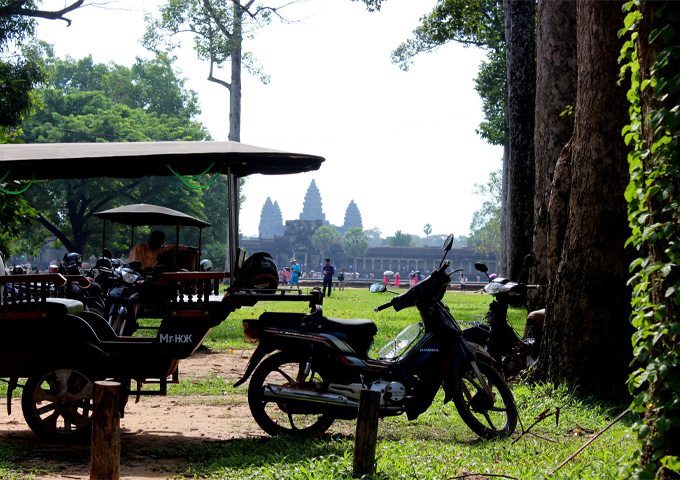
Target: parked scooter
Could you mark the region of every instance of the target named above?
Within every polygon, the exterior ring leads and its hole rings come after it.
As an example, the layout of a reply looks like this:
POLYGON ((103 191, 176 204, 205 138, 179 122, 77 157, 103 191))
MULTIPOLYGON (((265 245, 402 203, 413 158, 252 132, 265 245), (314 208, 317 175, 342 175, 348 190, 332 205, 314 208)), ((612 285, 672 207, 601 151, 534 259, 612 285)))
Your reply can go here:
POLYGON ((113 269, 113 275, 114 279, 113 284, 108 293, 107 310, 107 320, 116 334, 120 336, 131 336, 137 328, 137 313, 140 306, 141 297, 139 289, 139 285, 143 284, 145 280, 143 268, 139 262, 133 262, 130 264, 122 265, 113 269))
POLYGON ((378 327, 370 320, 347 320, 324 317, 320 304, 308 315, 293 313, 263 313, 258 320, 244 320, 245 338, 259 344, 251 358, 245 374, 235 385, 241 385, 252 375, 248 390, 248 401, 252 415, 260 427, 271 435, 294 433, 313 435, 326 431, 336 419, 356 419, 361 389, 369 389, 381 392, 379 416, 395 416, 405 413, 411 421, 428 409, 442 384, 445 392, 445 403, 452 400, 464 422, 477 434, 487 439, 509 436, 515 429, 518 415, 511 391, 486 354, 469 343, 448 308, 442 301, 452 275, 457 272, 445 258, 452 246, 453 234, 444 243, 445 254, 439 267, 430 275, 404 293, 375 308, 376 312, 392 307, 397 311, 416 306, 423 324, 406 328, 411 334, 406 331, 398 338, 401 343, 382 350, 383 358, 373 360, 368 354, 378 327), (276 350, 280 351, 264 359, 266 355, 276 350))
POLYGON ((77 253, 66 253, 63 258, 61 266, 58 268, 58 272, 66 276, 68 283, 64 286, 60 292, 55 292, 57 296, 62 296, 66 298, 82 301, 85 310, 97 314, 103 318, 105 314, 105 300, 100 286, 92 277, 88 277, 89 281, 82 284, 72 281, 73 276, 81 276, 84 274, 82 268, 82 256, 77 253))
POLYGON ((529 313, 527 317, 526 330, 527 334, 526 338, 520 338, 509 324, 507 318, 508 307, 518 296, 526 294, 529 289, 539 289, 539 285, 527 285, 523 283, 528 275, 528 270, 533 264, 533 256, 527 254, 523 263, 523 269, 517 282, 501 277, 490 278, 488 274, 488 267, 482 263, 475 263, 475 269, 486 274, 490 282, 484 287, 484 291, 494 297, 485 316, 485 320, 491 329, 487 343, 481 345, 488 347, 487 351, 500 368, 506 380, 513 378, 523 370, 531 366, 538 358, 543 329, 545 310, 540 310, 529 313))

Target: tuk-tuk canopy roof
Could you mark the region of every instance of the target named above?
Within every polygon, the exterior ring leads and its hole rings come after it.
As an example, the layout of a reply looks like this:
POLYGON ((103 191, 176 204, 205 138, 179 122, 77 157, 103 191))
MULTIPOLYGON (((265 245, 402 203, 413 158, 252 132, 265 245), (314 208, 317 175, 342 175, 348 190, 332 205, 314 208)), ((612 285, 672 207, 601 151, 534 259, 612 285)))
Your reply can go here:
POLYGON ((211 226, 211 224, 199 219, 165 207, 147 204, 133 204, 98 212, 93 215, 96 217, 105 220, 133 226, 147 225, 180 226, 191 226, 200 228, 200 229, 211 226))
POLYGON ((50 143, 30 144, 10 144, 0 145, 0 175, 9 170, 8 180, 95 178, 103 177, 116 178, 138 178, 146 176, 164 176, 173 175, 172 168, 177 174, 188 176, 202 174, 227 173, 228 167, 237 178, 257 173, 267 175, 290 174, 317 170, 325 159, 318 156, 278 151, 230 141, 210 142, 178 142, 77 143, 59 144, 50 143))

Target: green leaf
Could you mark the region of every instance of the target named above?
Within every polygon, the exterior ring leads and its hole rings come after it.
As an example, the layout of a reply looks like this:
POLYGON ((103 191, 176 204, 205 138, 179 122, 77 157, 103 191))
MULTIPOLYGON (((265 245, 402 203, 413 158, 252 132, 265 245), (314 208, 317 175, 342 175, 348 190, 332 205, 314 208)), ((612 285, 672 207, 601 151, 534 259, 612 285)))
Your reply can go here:
POLYGON ((667 456, 662 458, 660 462, 663 467, 672 471, 680 475, 680 459, 676 456, 667 456))

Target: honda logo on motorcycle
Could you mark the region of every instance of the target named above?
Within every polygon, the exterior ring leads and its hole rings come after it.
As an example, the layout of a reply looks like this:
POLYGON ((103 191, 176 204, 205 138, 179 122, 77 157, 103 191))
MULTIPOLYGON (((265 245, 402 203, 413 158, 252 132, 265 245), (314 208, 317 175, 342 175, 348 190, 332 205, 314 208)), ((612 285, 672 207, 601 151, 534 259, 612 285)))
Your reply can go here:
POLYGON ((191 343, 192 334, 160 334, 160 343, 191 343))

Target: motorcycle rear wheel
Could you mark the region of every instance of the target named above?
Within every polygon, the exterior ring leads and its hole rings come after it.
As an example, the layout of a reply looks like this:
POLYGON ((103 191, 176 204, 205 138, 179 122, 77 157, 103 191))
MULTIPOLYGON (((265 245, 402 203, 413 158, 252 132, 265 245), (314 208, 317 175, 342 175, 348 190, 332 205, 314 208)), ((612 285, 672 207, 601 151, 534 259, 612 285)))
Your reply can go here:
POLYGON ((280 351, 264 360, 255 371, 250 381, 248 392, 248 401, 251 412, 256 423, 266 432, 271 435, 294 435, 313 436, 321 434, 328 430, 335 420, 333 416, 323 412, 318 403, 298 401, 286 401, 286 399, 275 399, 265 393, 269 385, 273 387, 278 386, 290 387, 297 389, 318 392, 324 388, 324 380, 321 374, 301 356, 280 351))
POLYGON ((457 390, 454 395, 453 401, 462 419, 472 431, 481 437, 487 439, 503 438, 512 434, 515 430, 518 418, 518 414, 512 393, 500 374, 489 365, 478 361, 478 366, 482 376, 494 395, 494 401, 490 400, 483 386, 474 372, 470 363, 461 364, 457 390))

